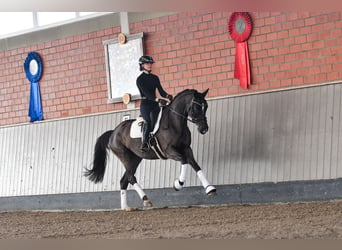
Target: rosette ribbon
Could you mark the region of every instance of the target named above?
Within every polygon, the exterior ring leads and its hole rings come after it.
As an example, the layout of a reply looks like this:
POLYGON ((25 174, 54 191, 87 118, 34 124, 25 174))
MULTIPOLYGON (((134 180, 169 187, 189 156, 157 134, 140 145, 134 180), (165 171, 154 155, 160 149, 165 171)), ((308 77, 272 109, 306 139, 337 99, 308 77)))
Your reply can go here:
POLYGON ((42 75, 42 62, 40 56, 35 52, 30 52, 25 60, 24 65, 24 69, 27 77, 30 82, 31 82, 30 87, 30 96, 29 105, 28 116, 30 116, 30 122, 39 121, 39 120, 43 120, 43 115, 39 85, 39 81, 42 75))
POLYGON ((250 16, 247 12, 234 12, 231 16, 229 20, 229 24, 228 26, 229 32, 232 38, 236 43, 236 49, 234 71, 234 78, 239 79, 240 81, 240 86, 245 89, 248 89, 248 87, 251 83, 250 68, 248 48, 248 44, 247 41, 251 33, 252 29, 252 20, 250 16), (241 29, 237 29, 236 25, 242 25, 241 29))

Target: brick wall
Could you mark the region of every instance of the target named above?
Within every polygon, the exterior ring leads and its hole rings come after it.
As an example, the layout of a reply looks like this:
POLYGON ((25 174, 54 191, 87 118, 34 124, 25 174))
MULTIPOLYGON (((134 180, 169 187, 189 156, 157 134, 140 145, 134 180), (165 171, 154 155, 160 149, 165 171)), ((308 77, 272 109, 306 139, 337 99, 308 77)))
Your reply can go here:
MULTIPOLYGON (((248 42, 251 64, 252 84, 249 90, 240 89, 239 80, 233 78, 234 72, 235 45, 226 29, 231 12, 223 13, 181 13, 130 24, 131 33, 146 33, 145 41, 146 53, 152 55, 157 62, 154 66, 154 73, 158 74, 166 90, 174 94, 186 88, 195 88, 199 90, 210 88, 209 97, 223 96, 282 88, 342 80, 342 27, 341 12, 331 13, 314 13, 306 12, 286 13, 264 12, 250 13, 254 23, 254 30, 248 42)), ((124 109, 127 107, 121 103, 107 104, 107 82, 105 68, 103 41, 117 37, 121 27, 107 29, 16 49, 10 51, 0 52, 0 125, 8 125, 28 122, 29 83, 23 70, 23 63, 28 52, 35 51, 41 55, 44 66, 43 76, 40 82, 44 120, 124 109)))

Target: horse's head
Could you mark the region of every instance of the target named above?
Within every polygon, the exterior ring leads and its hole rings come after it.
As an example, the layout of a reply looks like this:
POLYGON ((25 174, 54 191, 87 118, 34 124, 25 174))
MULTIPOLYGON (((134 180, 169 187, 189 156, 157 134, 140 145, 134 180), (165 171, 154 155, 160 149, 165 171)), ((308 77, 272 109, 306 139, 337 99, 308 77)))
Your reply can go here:
POLYGON ((196 92, 195 92, 193 97, 188 107, 187 111, 192 121, 192 122, 196 124, 198 128, 198 130, 201 134, 205 134, 208 130, 208 125, 206 116, 206 112, 208 107, 207 100, 206 102, 205 97, 207 94, 209 89, 208 89, 202 93, 196 92))

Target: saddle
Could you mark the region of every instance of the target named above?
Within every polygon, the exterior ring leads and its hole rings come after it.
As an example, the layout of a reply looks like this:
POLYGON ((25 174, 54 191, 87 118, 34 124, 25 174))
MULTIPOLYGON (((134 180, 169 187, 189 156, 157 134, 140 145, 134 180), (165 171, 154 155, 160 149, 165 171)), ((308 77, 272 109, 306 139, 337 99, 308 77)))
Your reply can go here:
MULTIPOLYGON (((163 110, 163 108, 160 108, 157 119, 156 124, 155 122, 153 130, 150 134, 148 142, 150 147, 156 154, 160 159, 167 159, 167 158, 163 152, 155 135, 158 131, 160 127, 160 122, 163 110)), ((139 117, 135 119, 131 125, 130 132, 130 137, 133 138, 142 138, 142 127, 144 120, 142 117, 139 117)))

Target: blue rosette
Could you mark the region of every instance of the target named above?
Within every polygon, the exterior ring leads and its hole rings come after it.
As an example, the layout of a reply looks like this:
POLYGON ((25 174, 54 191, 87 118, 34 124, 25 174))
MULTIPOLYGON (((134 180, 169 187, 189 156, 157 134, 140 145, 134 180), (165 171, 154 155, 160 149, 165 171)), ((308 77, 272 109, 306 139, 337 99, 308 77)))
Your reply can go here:
POLYGON ((43 69, 42 61, 39 55, 35 52, 29 52, 25 60, 24 64, 24 68, 26 76, 31 83, 30 92, 30 98, 28 115, 31 117, 30 122, 39 121, 39 120, 43 120, 43 115, 39 85, 39 81, 42 75, 43 69))

